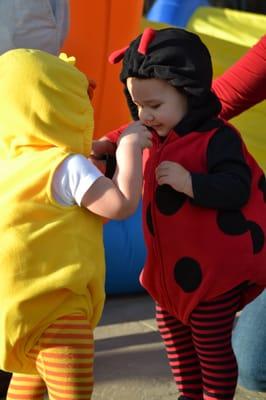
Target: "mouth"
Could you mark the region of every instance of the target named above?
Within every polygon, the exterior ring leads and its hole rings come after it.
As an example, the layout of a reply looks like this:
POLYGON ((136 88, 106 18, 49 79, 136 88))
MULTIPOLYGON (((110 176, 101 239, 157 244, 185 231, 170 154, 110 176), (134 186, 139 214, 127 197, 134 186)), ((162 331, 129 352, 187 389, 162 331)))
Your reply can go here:
POLYGON ((160 129, 162 125, 160 124, 158 124, 156 125, 149 126, 153 129, 156 130, 160 129))

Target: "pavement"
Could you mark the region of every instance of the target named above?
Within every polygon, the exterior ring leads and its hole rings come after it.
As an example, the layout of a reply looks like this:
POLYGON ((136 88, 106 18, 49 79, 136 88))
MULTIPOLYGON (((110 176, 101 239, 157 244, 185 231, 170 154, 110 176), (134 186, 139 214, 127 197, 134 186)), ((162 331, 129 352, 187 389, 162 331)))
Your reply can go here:
MULTIPOLYGON (((108 296, 106 302, 103 315, 99 325, 95 331, 95 386, 92 400, 177 400, 178 393, 173 381, 163 345, 156 327, 154 316, 154 304, 150 297, 144 293, 132 295, 108 296)), ((266 393, 250 392, 238 386, 235 400, 266 400, 266 393)))
MULTIPOLYGON (((177 400, 178 393, 173 381, 162 342, 156 328, 154 317, 154 304, 150 297, 145 293, 133 295, 108 297, 100 324, 95 331, 96 352, 95 357, 95 386, 93 400, 177 400)), ((238 386, 235 400, 266 400, 266 393, 250 392, 238 386)))

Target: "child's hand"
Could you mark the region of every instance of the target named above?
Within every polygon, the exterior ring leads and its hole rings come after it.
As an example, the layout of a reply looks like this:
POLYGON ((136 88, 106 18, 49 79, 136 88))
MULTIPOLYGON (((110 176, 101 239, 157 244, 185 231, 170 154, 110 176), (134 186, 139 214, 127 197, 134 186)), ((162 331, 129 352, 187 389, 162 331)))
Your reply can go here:
POLYGON ((118 144, 123 143, 133 143, 131 144, 137 143, 142 148, 140 149, 149 148, 152 146, 152 134, 140 121, 136 121, 131 124, 124 130, 119 139, 119 140, 118 144))
POLYGON ((169 161, 162 161, 156 169, 156 178, 159 185, 167 184, 171 186, 175 190, 184 193, 193 198, 193 192, 190 172, 181 165, 177 163, 169 161))

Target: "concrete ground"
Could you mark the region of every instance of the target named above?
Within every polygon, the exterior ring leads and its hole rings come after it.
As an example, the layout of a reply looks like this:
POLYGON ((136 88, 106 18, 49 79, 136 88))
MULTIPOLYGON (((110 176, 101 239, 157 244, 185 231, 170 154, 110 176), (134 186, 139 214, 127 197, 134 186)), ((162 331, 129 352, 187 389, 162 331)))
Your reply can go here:
MULTIPOLYGON (((95 386, 93 400, 177 400, 178 396, 167 361, 166 356, 154 319, 154 306, 150 297, 145 294, 126 296, 108 297, 106 303, 102 319, 95 332, 96 349, 95 362, 95 386)), ((251 392, 239 387, 234 400, 266 400, 266 393, 251 392)))
MULTIPOLYGON (((163 346, 154 321, 154 306, 150 297, 145 294, 137 294, 139 295, 108 297, 102 319, 95 332, 96 346, 95 369, 95 388, 92 400, 176 400, 178 396, 167 361, 163 346)), ((238 387, 235 400, 266 400, 266 393, 251 392, 238 387)))

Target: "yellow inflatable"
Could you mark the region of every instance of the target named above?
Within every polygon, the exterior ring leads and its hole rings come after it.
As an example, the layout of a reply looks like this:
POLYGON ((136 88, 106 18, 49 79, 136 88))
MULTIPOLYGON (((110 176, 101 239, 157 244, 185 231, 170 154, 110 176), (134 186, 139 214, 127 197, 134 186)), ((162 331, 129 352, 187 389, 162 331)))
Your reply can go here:
POLYGON ((207 7, 199 7, 192 15, 188 23, 187 28, 193 31, 210 36, 215 40, 215 38, 222 39, 228 43, 232 43, 240 46, 249 47, 256 43, 258 39, 265 34, 266 19, 265 15, 246 12, 223 8, 207 7))
MULTIPOLYGON (((218 76, 237 60, 254 44, 265 34, 266 20, 266 16, 257 14, 225 9, 209 7, 199 7, 192 16, 188 24, 187 28, 192 31, 198 33, 203 41, 209 49, 212 56, 214 67, 214 75, 218 76)), ((266 102, 264 101, 248 110, 232 120, 232 122, 240 131, 250 151, 266 172, 266 134, 265 130, 266 122, 266 102)))

